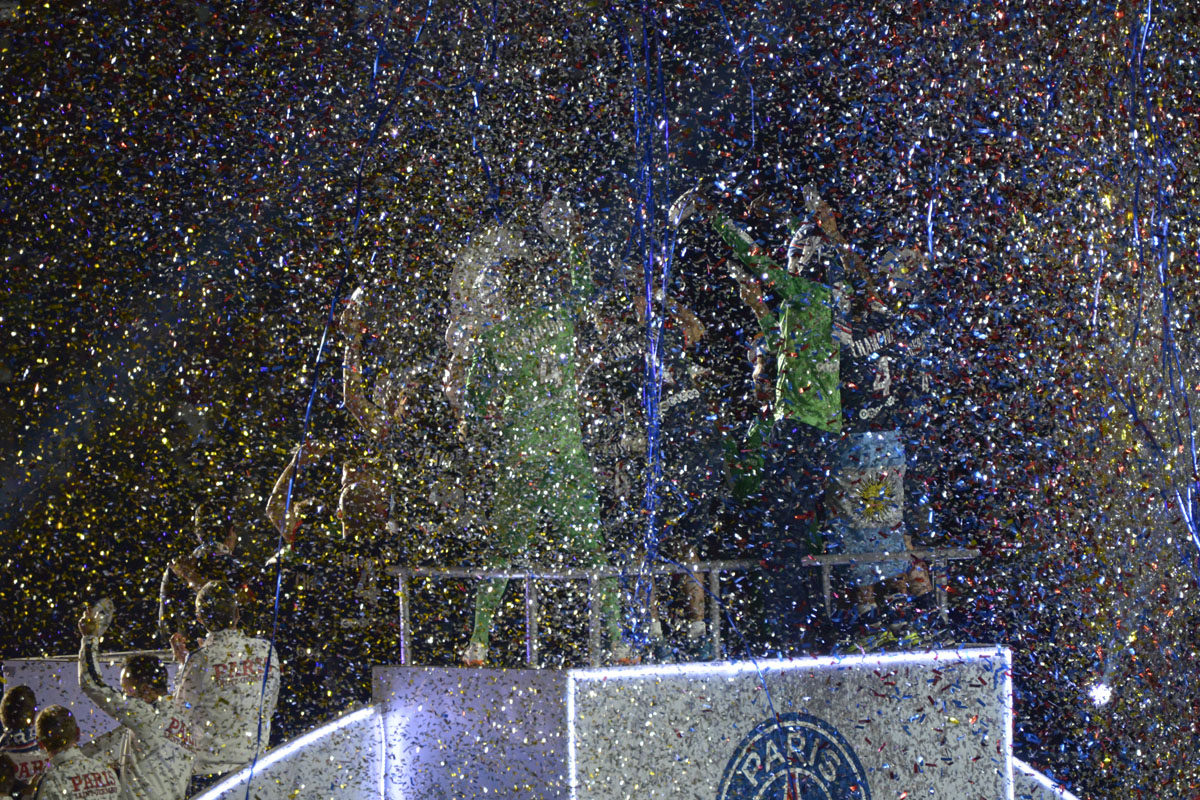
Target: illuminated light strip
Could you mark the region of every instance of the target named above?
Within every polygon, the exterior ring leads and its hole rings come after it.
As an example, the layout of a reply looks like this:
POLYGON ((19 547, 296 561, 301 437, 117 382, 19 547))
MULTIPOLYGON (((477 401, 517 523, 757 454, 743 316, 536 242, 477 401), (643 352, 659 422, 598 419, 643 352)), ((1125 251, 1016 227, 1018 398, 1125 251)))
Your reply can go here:
POLYGON ((383 800, 387 797, 388 739, 388 727, 384 721, 384 714, 381 707, 375 707, 378 712, 377 719, 377 726, 379 746, 378 797, 383 800))
POLYGON ((1011 653, 1004 649, 1004 658, 1007 668, 1002 672, 1001 691, 1001 701, 1003 705, 1004 717, 1003 734, 1004 772, 1002 776, 1007 800, 1014 800, 1016 780, 1014 770, 1013 735, 1014 720, 1013 701, 1014 697, 1011 662, 1011 653))
POLYGON ((1021 773, 1025 777, 1030 779, 1063 800, 1079 800, 1076 796, 1062 786, 1057 784, 1048 777, 1021 760, 1013 758, 1012 760, 1016 771, 1021 773))
POLYGON ((378 713, 377 707, 371 706, 348 714, 326 725, 309 732, 271 751, 251 766, 245 767, 230 777, 225 779, 191 800, 217 800, 226 792, 236 787, 244 780, 248 780, 253 776, 261 773, 276 763, 284 759, 293 753, 350 725, 378 713))
MULTIPOLYGON (((567 686, 572 687, 575 680, 615 680, 654 677, 706 676, 734 676, 769 672, 829 669, 834 668, 868 668, 878 666, 935 664, 953 662, 993 661, 1000 658, 1006 665, 1011 659, 1007 648, 973 648, 960 650, 935 650, 916 653, 893 653, 763 660, 752 662, 729 662, 650 665, 570 670, 567 686)), ((1005 691, 1011 696, 1011 676, 1006 676, 1005 691)))

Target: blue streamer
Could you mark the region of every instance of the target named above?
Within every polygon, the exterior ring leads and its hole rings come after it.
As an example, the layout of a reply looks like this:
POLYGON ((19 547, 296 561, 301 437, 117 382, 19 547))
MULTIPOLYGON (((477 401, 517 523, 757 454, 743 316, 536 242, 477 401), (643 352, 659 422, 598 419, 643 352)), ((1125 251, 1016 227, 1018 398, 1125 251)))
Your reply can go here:
MULTIPOLYGON (((357 238, 362 215, 362 179, 367 158, 384 123, 390 114, 401 93, 397 93, 376 119, 368 141, 357 167, 353 221, 349 237, 343 237, 343 268, 334 292, 312 367, 312 387, 305 408, 298 452, 299 458, 303 458, 303 450, 309 434, 313 407, 320 384, 320 373, 325 361, 325 352, 336 318, 336 311, 344 294, 347 281, 351 271, 350 246, 357 238)), ((271 648, 265 667, 260 693, 260 711, 264 701, 271 664, 270 658, 277 638, 282 582, 283 560, 279 559, 276 564, 275 585, 270 642, 271 648)), ((433 0, 427 0, 424 18, 416 33, 397 82, 401 87, 415 58, 413 52, 418 45, 432 9, 433 0)), ((254 771, 262 744, 262 719, 260 714, 256 738, 256 751, 246 782, 245 799, 250 800, 250 792, 255 775, 254 771)), ((284 504, 283 519, 287 519, 290 512, 294 487, 298 469, 289 478, 284 504)), ((373 68, 371 86, 374 95, 379 53, 383 46, 381 36, 373 68)), ((281 550, 284 545, 282 528, 277 538, 276 551, 281 550)))

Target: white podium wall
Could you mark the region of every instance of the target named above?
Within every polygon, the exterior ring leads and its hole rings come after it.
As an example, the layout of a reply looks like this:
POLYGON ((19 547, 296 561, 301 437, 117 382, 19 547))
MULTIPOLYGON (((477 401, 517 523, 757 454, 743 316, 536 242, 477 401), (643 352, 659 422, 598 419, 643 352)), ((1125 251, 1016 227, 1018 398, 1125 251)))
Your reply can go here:
POLYGON ((567 698, 576 798, 677 798, 681 787, 695 787, 697 796, 731 800, 738 797, 786 797, 789 780, 797 784, 800 798, 840 797, 1012 798, 1010 661, 1007 650, 966 651, 828 658, 623 671, 578 672, 571 675, 567 698))
POLYGON ((1010 661, 1007 649, 972 650, 729 664, 706 664, 568 671, 474 670, 398 667, 375 669, 376 702, 382 715, 385 758, 384 798, 675 798, 682 792, 701 798, 783 797, 790 778, 803 798, 931 797, 1013 799, 1010 661))
MULTIPOLYGON (((70 708, 81 730, 81 741, 87 741, 116 727, 116 723, 83 694, 78 682, 77 655, 33 659, 10 659, 3 662, 5 689, 22 684, 30 686, 34 693, 39 708, 57 704, 70 708)), ((168 651, 139 651, 135 653, 102 653, 98 655, 103 680, 112 688, 120 690, 120 673, 126 656, 144 653, 160 657, 166 666, 169 685, 173 686, 177 668, 168 651)))
POLYGON ((374 701, 381 714, 386 768, 382 797, 391 800, 447 800, 454 798, 523 798, 527 800, 562 800, 569 796, 566 687, 568 672, 556 670, 505 670, 425 667, 375 667, 374 672, 374 701))

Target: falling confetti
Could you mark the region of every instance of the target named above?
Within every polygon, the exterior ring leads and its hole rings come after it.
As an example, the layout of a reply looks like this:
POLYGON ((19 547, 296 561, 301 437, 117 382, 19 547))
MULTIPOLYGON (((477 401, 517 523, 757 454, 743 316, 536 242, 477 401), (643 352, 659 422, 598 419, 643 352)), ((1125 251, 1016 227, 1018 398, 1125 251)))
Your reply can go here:
MULTIPOLYGON (((621 587, 626 638, 643 659, 694 657, 687 578, 664 574, 687 561, 685 537, 704 557, 752 564, 724 577, 724 657, 743 662, 771 655, 777 643, 760 612, 771 591, 761 449, 774 398, 757 320, 729 272, 736 253, 706 225, 669 219, 672 201, 695 188, 742 232, 756 255, 784 265, 793 228, 807 219, 805 188, 826 198, 850 251, 871 266, 907 247, 922 258, 891 264, 878 298, 914 336, 906 356, 919 367, 904 413, 904 526, 918 547, 977 548, 981 556, 948 567, 949 639, 1012 648, 1016 754, 1084 797, 1194 796, 1200 578, 1195 420, 1200 262, 1196 208, 1196 23, 1186 5, 1058 3, 426 3, 333 2, 0 4, 0 129, 4 133, 0 326, 3 658, 74 654, 82 605, 108 595, 118 608, 105 650, 166 649, 163 631, 199 637, 175 560, 236 583, 249 629, 274 640, 286 667, 272 741, 281 742, 370 698, 370 664, 396 663, 406 634, 412 662, 457 667, 473 630, 477 580, 465 574, 413 576, 406 597, 412 630, 401 631, 394 568, 493 568, 515 494, 576 501, 574 525, 603 537, 594 561, 566 551, 553 504, 522 503, 520 552, 505 563, 551 571, 610 565, 621 587), (554 458, 531 471, 530 454, 505 437, 526 420, 514 406, 513 375, 475 366, 483 351, 538 361, 536 387, 579 371, 579 392, 553 398, 581 470, 568 487, 554 458), (511 238, 504 259, 529 296, 507 298, 471 260, 498 228, 511 238), (523 303, 565 314, 552 348, 541 347, 507 316, 523 303), (562 226, 571 228, 592 280, 564 280, 562 226), (629 321, 634 357, 612 357, 611 325, 629 321), (688 386, 689 425, 669 419, 673 394, 688 386), (536 216, 548 201, 570 209, 551 220, 536 216)), ((541 667, 579 665, 588 659, 586 596, 577 581, 545 582, 538 613, 541 667)), ((487 662, 512 667, 525 663, 524 595, 513 587, 499 602, 487 662)), ((898 491, 879 476, 860 493, 870 512, 898 491)), ((839 643, 817 622, 798 646, 815 655, 839 643)), ((777 287, 754 275, 770 304, 777 287)))

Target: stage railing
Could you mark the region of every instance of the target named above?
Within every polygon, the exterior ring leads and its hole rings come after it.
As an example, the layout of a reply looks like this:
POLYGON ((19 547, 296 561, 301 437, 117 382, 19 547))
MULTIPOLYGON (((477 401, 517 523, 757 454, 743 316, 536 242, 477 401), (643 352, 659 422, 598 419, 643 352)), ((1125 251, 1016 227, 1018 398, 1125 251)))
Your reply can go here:
MULTIPOLYGON (((400 647, 400 665, 410 665, 412 660, 411 581, 416 578, 452 579, 459 578, 521 580, 524 588, 525 662, 531 668, 538 667, 539 651, 538 611, 540 601, 536 581, 586 581, 588 585, 588 629, 587 654, 589 665, 599 666, 601 662, 601 626, 598 582, 605 578, 629 576, 630 572, 611 567, 588 570, 559 570, 511 567, 500 569, 460 567, 390 567, 387 572, 398 579, 398 592, 400 647)), ((947 597, 945 585, 937 576, 950 562, 977 558, 981 551, 971 548, 920 548, 903 553, 839 554, 810 555, 803 558, 799 567, 821 569, 823 603, 826 614, 832 616, 832 571, 835 566, 868 563, 879 563, 917 557, 928 565, 931 583, 935 586, 937 607, 944 620, 947 614, 947 597)), ((722 632, 721 575, 726 572, 751 571, 762 569, 762 563, 755 560, 713 560, 695 562, 689 565, 659 564, 642 568, 638 574, 659 576, 678 574, 707 575, 706 612, 709 620, 708 633, 714 653, 721 653, 722 632)))
MULTIPOLYGON (((630 572, 610 567, 587 570, 562 570, 509 568, 497 569, 454 567, 394 567, 387 569, 389 574, 398 577, 400 644, 400 663, 405 666, 411 663, 410 581, 414 578, 471 578, 480 580, 500 578, 523 581, 525 601, 525 623, 526 665, 537 667, 539 654, 537 617, 539 601, 536 581, 586 581, 588 585, 588 660, 590 665, 599 666, 601 662, 600 631, 601 627, 598 583, 601 579, 628 576, 630 572)), ((709 620, 709 635, 715 652, 721 652, 721 574, 725 572, 746 571, 759 568, 759 562, 750 560, 715 560, 697 562, 688 566, 661 564, 641 569, 640 574, 662 575, 681 574, 707 575, 707 612, 709 620)))
POLYGON ((943 620, 947 621, 947 595, 945 582, 937 580, 938 571, 947 568, 950 561, 971 560, 980 556, 980 550, 973 548, 918 548, 899 553, 834 554, 809 555, 802 558, 801 565, 810 568, 818 568, 821 572, 823 601, 826 614, 832 617, 832 588, 831 575, 833 567, 854 564, 881 563, 909 559, 918 559, 926 563, 930 580, 935 588, 937 608, 943 620))

